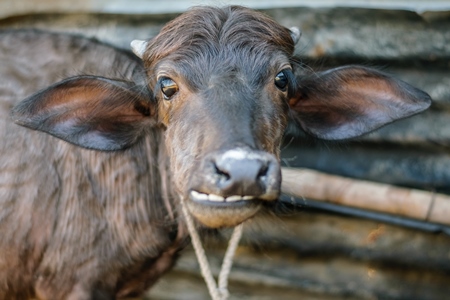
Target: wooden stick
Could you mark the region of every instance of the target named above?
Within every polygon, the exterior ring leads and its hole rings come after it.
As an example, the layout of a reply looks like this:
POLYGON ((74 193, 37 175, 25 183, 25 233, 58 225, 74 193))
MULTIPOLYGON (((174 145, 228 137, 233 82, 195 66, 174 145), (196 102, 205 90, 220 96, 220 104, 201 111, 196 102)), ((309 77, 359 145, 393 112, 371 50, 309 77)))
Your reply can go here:
POLYGON ((440 194, 414 189, 401 188, 390 185, 352 179, 323 173, 307 169, 293 168, 282 168, 282 192, 289 195, 302 198, 306 198, 381 212, 403 216, 426 221, 450 225, 450 196, 444 194, 440 194))

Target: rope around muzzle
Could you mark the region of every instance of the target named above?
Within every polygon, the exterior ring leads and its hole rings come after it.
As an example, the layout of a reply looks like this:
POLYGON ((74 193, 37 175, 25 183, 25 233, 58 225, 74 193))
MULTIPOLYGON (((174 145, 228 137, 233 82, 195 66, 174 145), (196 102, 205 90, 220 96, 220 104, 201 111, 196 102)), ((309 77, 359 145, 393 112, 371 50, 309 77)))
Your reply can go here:
POLYGON ((198 261, 200 266, 201 272, 209 291, 212 300, 225 300, 229 298, 228 285, 228 277, 232 266, 234 255, 242 235, 243 227, 242 223, 236 226, 231 237, 224 257, 219 275, 218 284, 216 282, 213 276, 203 247, 199 236, 187 207, 183 198, 181 198, 182 209, 185 217, 187 226, 196 255, 198 261))

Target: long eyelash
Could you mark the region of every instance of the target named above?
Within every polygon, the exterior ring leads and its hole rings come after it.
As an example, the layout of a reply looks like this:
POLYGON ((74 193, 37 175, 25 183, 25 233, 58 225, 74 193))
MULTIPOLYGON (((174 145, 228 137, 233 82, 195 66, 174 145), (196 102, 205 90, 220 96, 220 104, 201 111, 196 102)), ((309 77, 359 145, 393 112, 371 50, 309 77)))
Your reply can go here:
POLYGON ((288 96, 289 98, 294 96, 296 94, 298 85, 297 79, 293 72, 289 69, 288 69, 284 71, 285 74, 288 79, 288 96))

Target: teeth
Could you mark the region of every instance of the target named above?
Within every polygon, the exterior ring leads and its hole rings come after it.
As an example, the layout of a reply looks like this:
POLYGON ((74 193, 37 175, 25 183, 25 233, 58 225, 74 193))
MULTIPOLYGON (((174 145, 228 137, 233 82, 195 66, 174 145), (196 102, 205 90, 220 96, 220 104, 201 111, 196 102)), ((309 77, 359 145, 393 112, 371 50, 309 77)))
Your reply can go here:
POLYGON ((207 201, 208 199, 208 195, 206 194, 197 192, 193 190, 192 192, 191 190, 191 194, 194 199, 203 201, 207 201))
POLYGON ((232 202, 241 201, 243 198, 241 196, 235 195, 234 196, 230 196, 226 198, 226 202, 232 202))
POLYGON ((255 199, 255 196, 243 196, 235 195, 225 198, 221 196, 213 194, 209 194, 201 193, 193 190, 189 193, 191 193, 191 197, 195 200, 200 201, 223 202, 235 202, 244 200, 245 201, 251 200, 255 199))
POLYGON ((225 200, 224 197, 219 196, 214 194, 209 194, 208 199, 209 201, 218 202, 223 202, 225 200))

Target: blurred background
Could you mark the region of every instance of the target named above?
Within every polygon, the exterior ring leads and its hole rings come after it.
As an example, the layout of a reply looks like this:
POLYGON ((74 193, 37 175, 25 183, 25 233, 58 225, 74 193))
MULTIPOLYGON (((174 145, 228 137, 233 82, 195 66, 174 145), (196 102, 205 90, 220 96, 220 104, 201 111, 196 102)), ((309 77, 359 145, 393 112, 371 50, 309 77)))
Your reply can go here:
MULTIPOLYGON (((357 140, 335 143, 314 140, 306 136, 294 139, 288 136, 283 147, 283 164, 290 167, 312 169, 349 178, 421 190, 430 193, 420 217, 411 217, 407 210, 416 209, 406 196, 400 204, 403 212, 365 207, 363 192, 358 207, 337 204, 325 199, 301 199, 285 196, 275 212, 264 214, 248 223, 230 277, 231 299, 406 299, 450 299, 450 157, 450 0, 351 1, 314 0, 306 1, 285 0, 211 1, 79 0, 0 0, 0 28, 34 27, 56 31, 84 34, 126 49, 132 39, 145 39, 156 35, 163 25, 191 6, 239 4, 263 11, 287 27, 298 26, 303 34, 295 52, 303 64, 317 71, 347 64, 361 64, 375 67, 390 73, 428 92, 434 100, 432 107, 425 113, 391 125, 357 140), (431 219, 433 210, 438 210, 439 218, 431 219)), ((176 267, 149 292, 145 299, 210 299, 191 247, 184 251, 176 267)), ((230 231, 204 232, 207 253, 214 271, 218 271, 230 231)))

